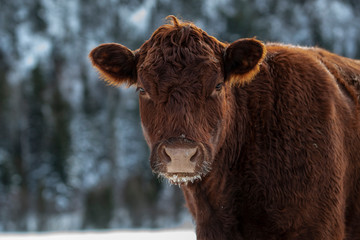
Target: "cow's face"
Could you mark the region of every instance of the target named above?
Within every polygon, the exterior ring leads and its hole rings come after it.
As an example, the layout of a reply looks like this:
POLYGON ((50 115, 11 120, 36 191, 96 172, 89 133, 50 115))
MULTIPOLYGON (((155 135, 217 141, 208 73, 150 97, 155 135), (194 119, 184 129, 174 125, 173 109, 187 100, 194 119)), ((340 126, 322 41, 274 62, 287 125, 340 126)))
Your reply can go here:
POLYGON ((142 125, 145 138, 151 150, 150 163, 154 172, 169 179, 171 183, 180 184, 199 180, 211 171, 215 156, 224 142, 234 107, 228 100, 230 96, 232 86, 250 81, 259 70, 259 66, 265 55, 265 49, 262 43, 253 39, 245 39, 226 45, 209 36, 204 32, 191 24, 181 23, 174 19, 174 25, 165 25, 159 28, 145 44, 138 50, 134 52, 119 44, 103 44, 93 50, 90 55, 93 64, 107 81, 113 84, 120 84, 125 83, 136 86, 139 94, 139 102, 142 125))

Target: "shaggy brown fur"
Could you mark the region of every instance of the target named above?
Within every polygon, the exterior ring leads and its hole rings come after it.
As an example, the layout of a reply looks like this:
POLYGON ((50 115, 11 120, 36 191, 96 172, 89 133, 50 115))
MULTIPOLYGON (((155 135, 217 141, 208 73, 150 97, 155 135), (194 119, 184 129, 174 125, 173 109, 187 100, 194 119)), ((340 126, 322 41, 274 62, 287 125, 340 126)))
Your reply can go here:
POLYGON ((305 48, 276 44, 264 44, 254 39, 242 39, 230 44, 224 44, 190 23, 180 22, 173 16, 171 24, 162 25, 138 50, 133 52, 120 44, 102 44, 89 54, 93 64, 105 78, 113 84, 123 84, 136 85, 139 89, 139 102, 144 135, 152 151, 150 160, 153 171, 170 179, 172 183, 181 184, 189 210, 195 219, 197 238, 202 240, 241 239, 344 239, 351 240, 360 239, 360 131, 359 106, 360 84, 360 61, 341 57, 318 48, 305 48), (166 171, 169 158, 163 149, 170 148, 197 149, 193 161, 196 166, 195 173, 182 173, 170 175, 166 171))

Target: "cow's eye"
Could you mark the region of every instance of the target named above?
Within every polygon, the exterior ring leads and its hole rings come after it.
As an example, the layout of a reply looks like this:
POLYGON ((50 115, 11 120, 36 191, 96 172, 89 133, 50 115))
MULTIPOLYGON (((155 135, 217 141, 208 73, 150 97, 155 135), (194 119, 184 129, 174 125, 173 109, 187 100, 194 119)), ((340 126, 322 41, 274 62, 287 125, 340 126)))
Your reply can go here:
POLYGON ((220 84, 217 84, 215 88, 217 90, 215 91, 220 91, 222 89, 223 85, 223 83, 218 83, 220 84))
POLYGON ((145 95, 146 93, 146 92, 144 88, 139 87, 135 90, 138 92, 140 93, 138 94, 145 95))

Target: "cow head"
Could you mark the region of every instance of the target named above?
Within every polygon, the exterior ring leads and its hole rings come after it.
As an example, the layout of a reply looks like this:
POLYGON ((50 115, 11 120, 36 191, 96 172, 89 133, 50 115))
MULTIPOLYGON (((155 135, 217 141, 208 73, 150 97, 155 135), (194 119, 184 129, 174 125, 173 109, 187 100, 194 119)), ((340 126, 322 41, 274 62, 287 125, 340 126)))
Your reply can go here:
POLYGON ((139 103, 143 132, 146 140, 151 150, 150 162, 153 171, 169 179, 171 183, 178 184, 192 182, 200 179, 211 171, 216 154, 223 144, 232 119, 233 105, 229 102, 232 87, 250 82, 257 73, 266 53, 265 47, 260 41, 253 39, 242 39, 230 44, 224 44, 192 24, 178 21, 175 17, 171 17, 172 23, 161 26, 153 34, 138 50, 132 51, 122 45, 113 43, 103 44, 92 50, 89 56, 93 65, 107 82, 114 85, 124 84, 136 86, 139 94, 139 103))

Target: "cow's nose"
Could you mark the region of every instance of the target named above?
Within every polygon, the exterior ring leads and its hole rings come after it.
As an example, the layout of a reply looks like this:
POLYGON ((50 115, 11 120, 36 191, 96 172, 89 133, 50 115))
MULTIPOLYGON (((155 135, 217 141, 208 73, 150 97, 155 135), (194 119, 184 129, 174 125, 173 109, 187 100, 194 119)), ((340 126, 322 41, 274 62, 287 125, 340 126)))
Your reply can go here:
POLYGON ((164 147, 164 151, 166 154, 170 159, 170 160, 167 164, 167 172, 170 173, 194 173, 195 171, 196 163, 195 159, 197 154, 198 154, 198 147, 191 147, 193 148, 185 147, 177 147, 173 148, 169 147, 164 147))

